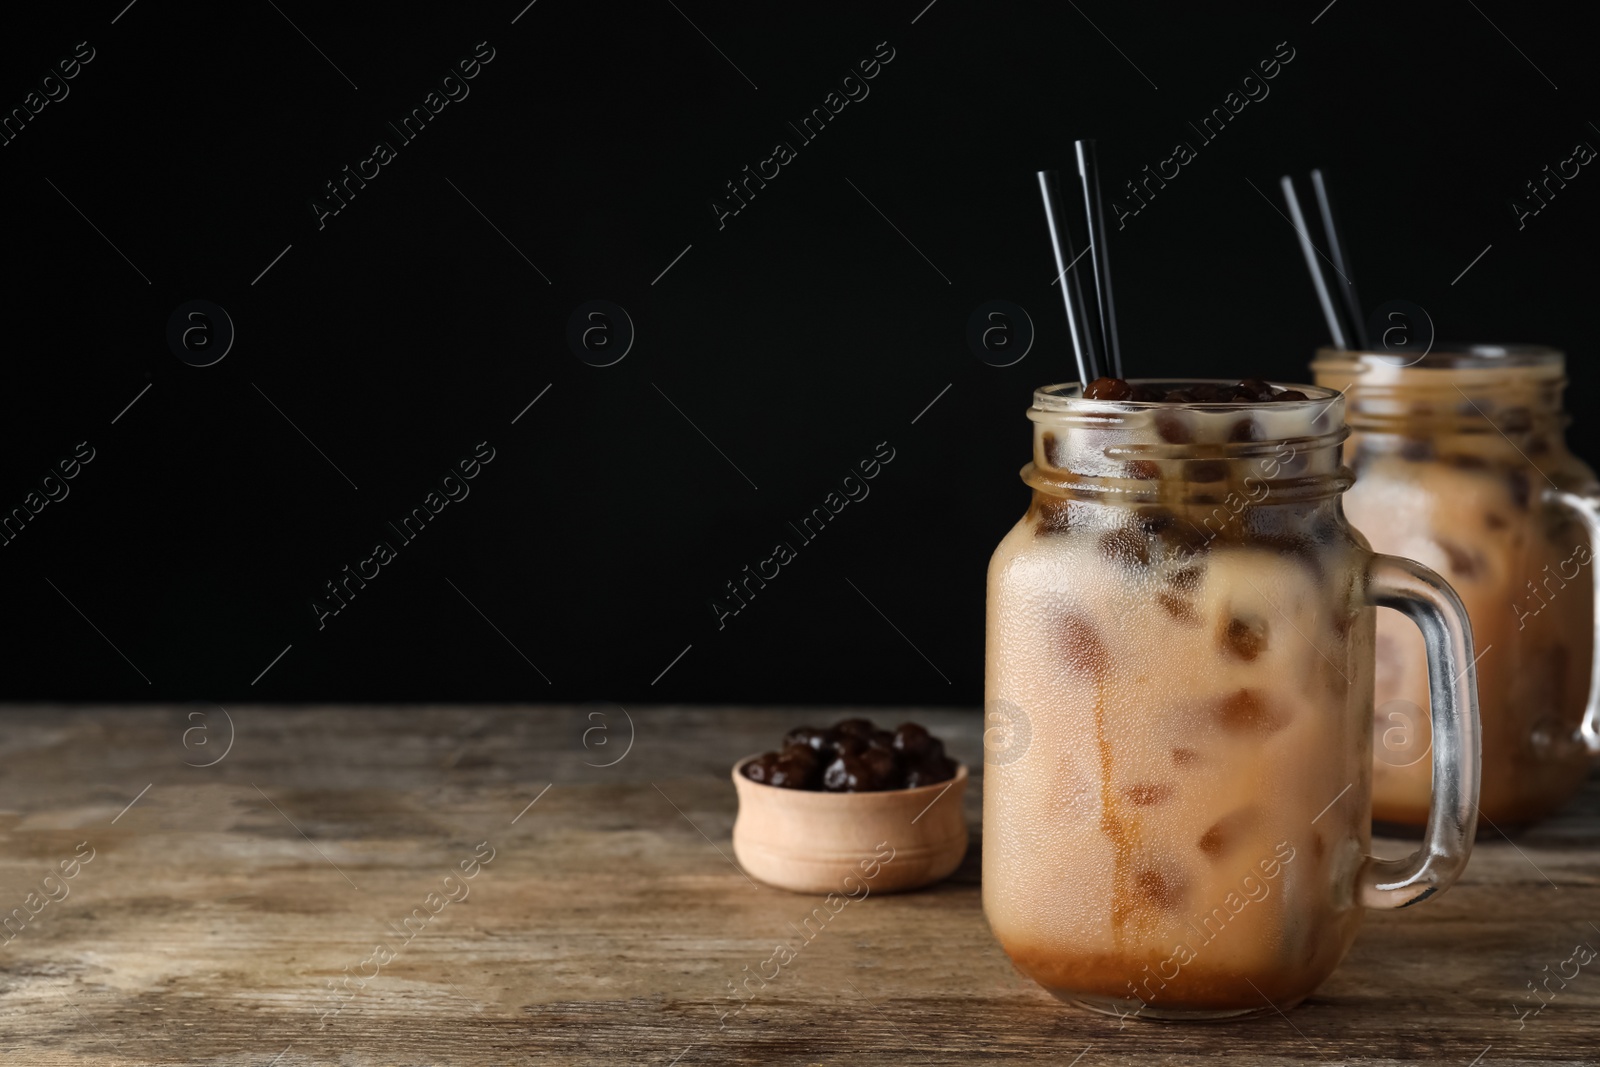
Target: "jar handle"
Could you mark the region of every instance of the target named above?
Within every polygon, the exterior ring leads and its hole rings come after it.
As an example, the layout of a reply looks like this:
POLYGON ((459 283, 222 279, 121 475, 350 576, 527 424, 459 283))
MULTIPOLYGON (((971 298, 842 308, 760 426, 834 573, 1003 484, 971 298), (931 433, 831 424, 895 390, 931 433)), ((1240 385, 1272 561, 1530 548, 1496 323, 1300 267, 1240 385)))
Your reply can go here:
MULTIPOLYGON (((1581 727, 1581 738, 1591 755, 1600 755, 1600 581, 1594 584, 1596 645, 1591 652, 1592 664, 1590 686, 1581 727)), ((1591 493, 1578 493, 1553 489, 1545 492, 1545 500, 1571 513, 1582 523, 1591 540, 1591 552, 1600 551, 1600 498, 1591 493)))
POLYGON ((1385 860, 1368 857, 1360 874, 1360 903, 1369 908, 1400 908, 1421 901, 1453 884, 1467 864, 1476 830, 1480 780, 1480 734, 1476 671, 1470 620, 1455 591, 1436 573, 1413 560, 1378 554, 1369 561, 1366 584, 1368 604, 1396 609, 1411 619, 1422 632, 1426 644, 1432 735, 1432 796, 1421 848, 1406 859, 1385 860))

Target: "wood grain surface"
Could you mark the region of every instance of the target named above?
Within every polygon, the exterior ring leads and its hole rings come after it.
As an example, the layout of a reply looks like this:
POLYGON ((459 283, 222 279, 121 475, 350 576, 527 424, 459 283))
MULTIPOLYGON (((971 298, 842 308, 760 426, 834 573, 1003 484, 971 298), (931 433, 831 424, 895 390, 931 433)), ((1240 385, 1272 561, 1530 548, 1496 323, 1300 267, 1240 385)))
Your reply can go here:
MULTIPOLYGON (((1207 1025, 1122 1022, 1063 1006, 1013 971, 986 928, 979 896, 980 714, 910 709, 873 718, 926 722, 975 770, 966 805, 974 846, 953 878, 924 892, 852 901, 739 1011, 729 986, 768 959, 817 901, 751 883, 734 865, 729 841, 736 801, 727 770, 737 758, 771 746, 787 727, 845 716, 802 709, 629 708, 590 707, 359 708, 0 708, 0 914, 22 909, 0 942, 0 1057, 6 1065, 130 1064, 301 1065, 968 1063, 995 1060, 1089 1066, 1140 1063, 1593 1064, 1600 1061, 1600 958, 1572 973, 1574 946, 1600 944, 1600 778, 1554 820, 1509 838, 1483 834, 1464 879, 1444 896, 1403 912, 1371 913, 1349 958, 1313 998, 1286 1015, 1207 1025)), ((1386 839, 1374 851, 1397 855, 1410 846, 1386 839)))

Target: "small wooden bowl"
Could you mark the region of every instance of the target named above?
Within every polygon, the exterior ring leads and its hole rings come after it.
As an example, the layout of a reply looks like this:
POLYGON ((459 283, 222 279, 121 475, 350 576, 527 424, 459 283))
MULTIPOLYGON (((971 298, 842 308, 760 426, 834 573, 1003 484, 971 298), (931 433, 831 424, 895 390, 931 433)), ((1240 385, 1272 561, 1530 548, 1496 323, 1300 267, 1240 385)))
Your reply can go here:
POLYGON ((894 892, 920 888, 943 879, 960 865, 969 843, 962 802, 969 772, 960 764, 952 780, 918 788, 876 792, 832 793, 782 788, 752 781, 741 772, 754 755, 734 765, 732 776, 740 804, 733 832, 733 846, 741 866, 753 877, 772 886, 800 893, 836 893, 853 896, 874 892, 894 892))

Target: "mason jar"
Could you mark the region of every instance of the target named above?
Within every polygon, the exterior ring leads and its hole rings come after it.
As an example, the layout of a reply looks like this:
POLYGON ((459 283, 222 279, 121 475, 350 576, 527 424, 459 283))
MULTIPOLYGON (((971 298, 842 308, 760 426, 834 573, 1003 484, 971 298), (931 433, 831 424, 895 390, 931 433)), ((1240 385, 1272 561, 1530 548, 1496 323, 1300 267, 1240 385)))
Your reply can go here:
MULTIPOLYGON (((1561 396, 1565 382, 1563 353, 1540 346, 1454 345, 1407 362, 1386 354, 1323 349, 1312 366, 1319 384, 1345 393, 1351 435, 1344 449, 1357 481, 1346 497, 1347 514, 1378 550, 1418 560, 1448 578, 1467 609, 1476 641, 1483 738, 1481 816, 1502 829, 1549 815, 1578 789, 1600 744, 1596 706, 1600 683, 1594 652, 1595 587, 1591 564, 1596 518, 1594 471, 1566 450, 1561 396)), ((1427 665, 1422 641, 1401 619, 1385 611, 1377 622, 1374 814, 1381 821, 1419 825, 1428 813, 1430 778, 1427 665)))
MULTIPOLYGON (((1183 1018, 1269 1013, 1298 1003, 1336 967, 1355 937, 1365 907, 1399 908, 1448 887, 1467 861, 1475 826, 1478 752, 1471 631, 1460 603, 1443 580, 1420 563, 1373 553, 1340 509, 1352 475, 1341 463, 1344 400, 1334 391, 1299 385, 1305 401, 1179 404, 1083 399, 1075 383, 1038 389, 1028 416, 1034 423, 1033 461, 1021 472, 1033 503, 994 553, 988 573, 983 870, 983 907, 996 937, 1019 970, 1065 1001, 1124 1016, 1183 1018), (1424 846, 1407 860, 1370 858, 1374 605, 1392 606, 1412 617, 1426 638, 1432 684, 1434 792, 1424 846)), ((1165 391, 1202 382, 1145 382, 1165 391)))

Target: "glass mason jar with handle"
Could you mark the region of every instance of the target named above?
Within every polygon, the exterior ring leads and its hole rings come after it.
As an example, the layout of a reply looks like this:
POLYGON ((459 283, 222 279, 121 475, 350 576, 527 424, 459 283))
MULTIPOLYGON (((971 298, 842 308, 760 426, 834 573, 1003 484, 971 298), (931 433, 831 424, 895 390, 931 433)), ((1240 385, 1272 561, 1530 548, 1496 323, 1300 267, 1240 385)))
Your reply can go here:
MULTIPOLYGON (((1345 454, 1358 479, 1345 498, 1346 513, 1376 549, 1419 560, 1448 578, 1470 615, 1476 640, 1483 739, 1481 817, 1503 829, 1549 815, 1578 789, 1600 742, 1600 664, 1593 652, 1596 603, 1591 561, 1596 539, 1596 480, 1592 470, 1566 450, 1563 438, 1564 359, 1559 351, 1537 346, 1439 346, 1419 359, 1323 349, 1312 366, 1319 384, 1345 393, 1351 435, 1345 454)), ((1416 825, 1426 818, 1430 792, 1429 731, 1426 713, 1427 670, 1422 642, 1402 619, 1381 612, 1377 624, 1374 813, 1378 820, 1416 825)))
POLYGON ((1299 1002, 1335 968, 1353 941, 1364 907, 1399 908, 1448 887, 1466 864, 1476 823, 1478 748, 1471 631, 1457 597, 1435 573, 1411 561, 1375 554, 1345 520, 1339 498, 1352 479, 1340 460, 1344 400, 1332 391, 1301 385, 1306 401, 1183 404, 1083 399, 1076 383, 1035 392, 1033 461, 1022 470, 1033 504, 996 550, 988 574, 983 872, 983 904, 993 932, 1018 968, 1063 1000, 1123 1016, 1201 1018, 1273 1012, 1299 1002), (1423 847, 1404 861, 1370 859, 1374 604, 1408 613, 1426 638, 1432 687, 1434 797, 1423 847))

